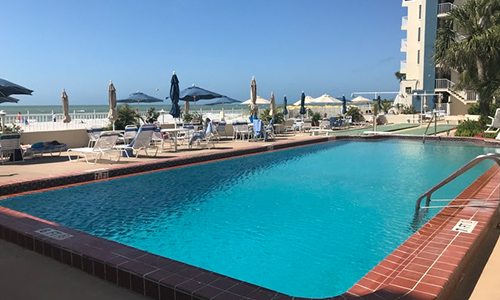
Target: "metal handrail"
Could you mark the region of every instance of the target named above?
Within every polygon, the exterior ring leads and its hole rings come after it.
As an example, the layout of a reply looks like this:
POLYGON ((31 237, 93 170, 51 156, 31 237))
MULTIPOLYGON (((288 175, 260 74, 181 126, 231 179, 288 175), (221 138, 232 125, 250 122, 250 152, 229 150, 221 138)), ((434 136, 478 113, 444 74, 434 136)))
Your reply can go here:
POLYGON ((460 168, 445 179, 420 196, 417 200, 415 210, 417 214, 421 207, 421 203, 424 198, 426 198, 426 206, 429 206, 430 200, 431 202, 431 197, 434 192, 450 182, 467 171, 475 166, 481 162, 488 159, 495 161, 500 167, 500 154, 494 153, 487 153, 489 154, 480 155, 473 159, 469 162, 460 168))
POLYGON ((423 143, 425 143, 425 139, 429 128, 433 120, 434 120, 434 135, 438 134, 437 133, 437 113, 435 112, 433 112, 430 120, 423 135, 423 143))

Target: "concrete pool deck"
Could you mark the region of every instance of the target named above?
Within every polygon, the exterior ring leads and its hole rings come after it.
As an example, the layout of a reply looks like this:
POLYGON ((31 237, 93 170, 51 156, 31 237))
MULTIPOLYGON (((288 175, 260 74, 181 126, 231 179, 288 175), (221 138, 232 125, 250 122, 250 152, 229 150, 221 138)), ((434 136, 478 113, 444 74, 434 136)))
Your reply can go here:
MULTIPOLYGON (((11 186, 23 182, 35 181, 41 179, 48 179, 88 172, 93 173, 100 169, 104 168, 110 170, 123 168, 125 166, 135 166, 148 163, 185 158, 191 158, 216 153, 223 154, 227 152, 256 150, 257 149, 270 149, 269 147, 279 148, 279 145, 292 142, 307 142, 324 141, 329 140, 323 137, 312 137, 304 135, 297 135, 280 138, 275 142, 267 142, 225 141, 218 143, 216 149, 182 151, 175 153, 167 152, 159 154, 158 158, 123 159, 122 162, 110 165, 109 163, 88 164, 83 161, 68 163, 66 155, 59 158, 45 157, 27 161, 22 163, 8 164, 0 166, 0 188, 3 186, 11 186)), ((4 255, 21 254, 19 253, 30 252, 20 248, 24 251, 15 251, 0 252, 0 255, 8 260, 4 255)), ((94 289, 101 290, 101 287, 89 282, 90 283, 82 283, 89 289, 94 289)), ((498 244, 492 253, 491 258, 500 257, 500 250, 498 244)), ((52 269, 64 268, 71 269, 61 264, 56 267, 52 268, 49 261, 44 267, 52 269)), ((113 289, 122 290, 110 284, 109 295, 114 295, 113 289)), ((483 287, 478 283, 478 288, 486 290, 490 290, 490 287, 483 287)), ((33 253, 34 257, 39 256, 39 260, 48 258, 33 253)), ((0 248, 7 243, 0 239, 0 248)), ((116 298, 124 299, 127 297, 116 294, 116 298)), ((64 278, 64 274, 57 270, 55 272, 64 278)), ((486 283, 489 277, 486 271, 485 277, 486 283)), ((500 270, 494 264, 493 270, 500 270)), ((0 276, 4 277, 3 271, 0 271, 0 276)), ((492 265, 488 263, 486 270, 492 265)), ((42 285, 40 293, 44 293, 42 285)), ((82 276, 89 276, 82 272, 82 276)), ((30 256, 28 259, 37 259, 30 256)), ((15 256, 11 258, 15 261, 15 256)), ((80 279, 84 282, 86 279, 80 279)), ((498 288, 494 285, 492 288, 498 288)), ((108 300, 112 296, 108 296, 108 300)))

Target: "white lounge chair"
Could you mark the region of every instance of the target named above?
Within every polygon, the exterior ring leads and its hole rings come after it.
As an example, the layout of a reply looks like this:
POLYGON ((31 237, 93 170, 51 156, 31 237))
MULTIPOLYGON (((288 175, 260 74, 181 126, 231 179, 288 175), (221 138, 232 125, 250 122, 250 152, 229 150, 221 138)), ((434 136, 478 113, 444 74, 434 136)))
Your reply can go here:
POLYGON ((130 157, 129 151, 136 152, 135 157, 138 158, 140 150, 144 151, 147 156, 150 156, 150 153, 147 151, 154 149, 154 155, 151 156, 156 156, 158 151, 158 147, 152 142, 153 133, 154 133, 157 126, 152 124, 143 124, 139 129, 136 135, 130 144, 124 145, 116 145, 114 148, 125 154, 128 157, 130 157))
POLYGON ((126 124, 125 129, 123 136, 123 140, 124 140, 126 144, 131 142, 135 137, 137 133, 138 129, 136 125, 127 125, 126 124))
MULTIPOLYGON (((89 163, 89 156, 93 157, 95 163, 105 154, 109 154, 115 152, 120 153, 113 149, 119 137, 119 132, 107 131, 101 133, 101 134, 95 143, 93 147, 71 148, 67 150, 67 154, 70 161, 75 161, 71 159, 71 154, 76 154, 77 156, 76 161, 78 161, 80 157, 84 157, 87 163, 89 163)), ((117 162, 120 158, 118 154, 117 162)))
POLYGON ((100 128, 93 127, 87 129, 87 133, 89 138, 88 147, 92 147, 98 139, 103 130, 104 129, 100 128))
POLYGON ((491 124, 486 125, 489 127, 485 130, 485 133, 499 133, 500 131, 500 108, 497 108, 495 114, 495 116, 493 117, 488 116, 492 121, 491 120, 491 124))

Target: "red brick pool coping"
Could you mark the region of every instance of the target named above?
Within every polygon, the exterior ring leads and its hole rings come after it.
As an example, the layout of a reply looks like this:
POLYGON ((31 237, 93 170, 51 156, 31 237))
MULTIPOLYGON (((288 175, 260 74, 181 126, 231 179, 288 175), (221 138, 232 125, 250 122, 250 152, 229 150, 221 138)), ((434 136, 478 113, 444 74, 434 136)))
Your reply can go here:
POLYGON ((470 261, 487 233, 499 221, 498 202, 500 195, 500 167, 494 166, 486 172, 458 196, 450 205, 483 204, 494 206, 494 208, 477 207, 455 208, 444 208, 433 218, 422 227, 360 280, 345 294, 345 298, 358 297, 369 299, 444 299, 451 294, 460 280, 459 276, 470 261), (451 231, 453 227, 458 223, 460 219, 472 220, 479 222, 471 233, 451 231))
MULTIPOLYGON (((0 207, 0 238, 4 239, 121 286, 155 299, 299 299, 166 258, 158 256, 124 245, 103 239, 16 211, 0 207), (35 232, 44 228, 52 228, 74 236, 64 240, 57 240, 35 232)), ((475 253, 488 229, 498 220, 497 208, 445 208, 366 275, 344 294, 329 299, 428 299, 445 298, 458 283, 460 274, 475 253), (471 234, 450 231, 460 219, 478 220, 478 224, 471 234)), ((164 161, 154 164, 140 164, 113 169, 109 169, 110 176, 118 176, 131 173, 229 157, 236 155, 243 155, 336 139, 331 137, 305 140, 250 148, 227 152, 178 159, 168 163, 164 161)), ((493 167, 462 192, 451 204, 475 203, 480 200, 456 200, 459 199, 488 199, 498 207, 498 201, 494 201, 500 193, 500 167, 493 167)), ((74 174, 76 180, 58 182, 56 177, 52 182, 30 182, 18 191, 9 190, 9 194, 26 191, 30 184, 35 184, 34 189, 42 188, 44 183, 50 186, 94 180, 94 173, 91 177, 81 177, 89 174, 74 174)))

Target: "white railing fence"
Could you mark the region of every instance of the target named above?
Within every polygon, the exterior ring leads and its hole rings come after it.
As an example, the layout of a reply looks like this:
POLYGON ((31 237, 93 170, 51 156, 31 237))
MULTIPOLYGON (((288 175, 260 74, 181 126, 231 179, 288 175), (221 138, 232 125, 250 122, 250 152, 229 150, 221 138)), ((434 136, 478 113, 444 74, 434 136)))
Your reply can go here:
MULTIPOLYGON (((80 113, 74 112, 70 113, 71 122, 63 124, 64 114, 32 114, 28 113, 20 116, 16 114, 9 114, 5 115, 5 126, 12 126, 12 124, 19 127, 26 132, 74 129, 83 129, 93 127, 105 127, 110 125, 107 112, 88 112, 80 113)), ((241 108, 229 108, 224 110, 225 119, 229 120, 248 116, 248 108, 244 106, 241 108)), ((206 108, 196 108, 191 109, 191 113, 195 112, 200 114, 205 118, 207 117, 218 120, 220 117, 220 109, 206 108)), ((159 115, 158 121, 164 123, 173 122, 173 118, 169 114, 159 115)), ((140 114, 144 119, 146 112, 141 110, 140 114)))

